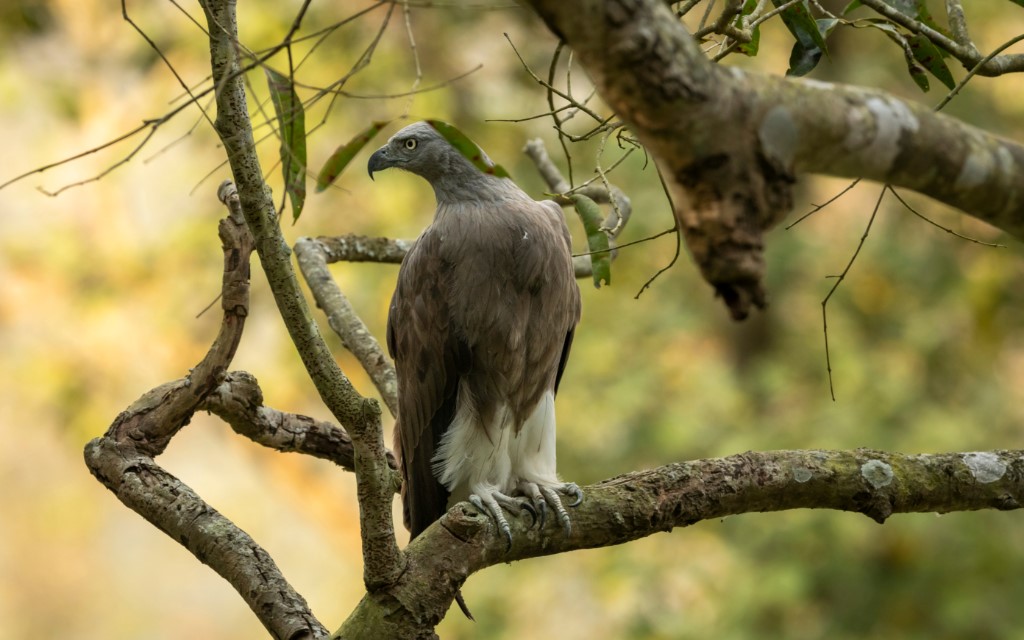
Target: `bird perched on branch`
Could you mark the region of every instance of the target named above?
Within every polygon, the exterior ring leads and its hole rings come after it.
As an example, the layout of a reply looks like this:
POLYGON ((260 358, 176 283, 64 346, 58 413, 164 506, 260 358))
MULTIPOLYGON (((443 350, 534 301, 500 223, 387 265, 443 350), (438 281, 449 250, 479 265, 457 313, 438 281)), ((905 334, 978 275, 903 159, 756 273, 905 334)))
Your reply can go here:
POLYGON ((542 527, 549 508, 567 533, 572 529, 562 498, 575 507, 583 498, 576 484, 561 482, 556 474, 554 398, 566 364, 580 312, 580 298, 571 258, 570 237, 560 206, 551 201, 535 201, 496 169, 483 152, 470 160, 438 132, 439 122, 414 123, 398 132, 369 158, 368 173, 396 167, 424 177, 434 189, 437 202, 435 217, 403 260, 388 317, 387 344, 396 366, 399 402, 395 449, 400 461, 405 524, 415 538, 455 502, 466 499, 491 516, 510 547, 513 539, 503 508, 516 515, 527 510, 542 527))

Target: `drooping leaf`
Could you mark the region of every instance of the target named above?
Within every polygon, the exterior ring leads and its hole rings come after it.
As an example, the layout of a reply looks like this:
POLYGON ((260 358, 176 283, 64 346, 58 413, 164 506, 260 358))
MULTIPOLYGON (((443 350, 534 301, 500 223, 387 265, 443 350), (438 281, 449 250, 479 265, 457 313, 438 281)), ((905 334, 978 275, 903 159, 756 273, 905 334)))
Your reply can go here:
POLYGON ((952 37, 951 32, 946 27, 941 26, 934 20, 927 7, 926 0, 914 0, 915 12, 913 17, 932 29, 941 33, 948 37, 952 37))
POLYGON ((602 283, 610 285, 610 271, 611 255, 609 249, 609 239, 607 234, 601 229, 603 220, 600 206, 590 198, 580 194, 574 194, 572 198, 575 209, 580 218, 586 232, 591 261, 593 282, 596 288, 600 288, 602 283))
POLYGON ((949 89, 951 90, 956 86, 952 74, 943 60, 941 50, 937 47, 925 36, 919 34, 908 37, 907 41, 914 58, 918 62, 949 89))
POLYGON ((270 93, 278 122, 281 139, 280 155, 283 169, 285 189, 292 203, 293 221, 297 221, 302 211, 306 194, 305 180, 307 156, 306 137, 303 106, 295 91, 294 84, 291 79, 267 67, 266 71, 270 93))
POLYGON ((510 178, 510 174, 500 165, 493 163, 473 141, 451 124, 438 120, 425 120, 431 126, 461 154, 482 172, 501 178, 510 178))
POLYGON ((930 84, 925 69, 912 58, 907 58, 908 71, 911 77, 923 92, 928 92, 930 89, 930 84))
MULTIPOLYGON (((806 0, 787 7, 781 12, 780 16, 788 30, 792 33, 798 43, 804 42, 807 49, 813 44, 817 46, 821 51, 828 55, 825 39, 819 30, 818 26, 809 9, 806 0)), ((771 0, 777 8, 784 5, 786 0, 771 0)))
POLYGON ((871 19, 861 22, 866 26, 880 30, 891 40, 899 46, 903 52, 908 71, 912 79, 922 91, 927 92, 931 89, 926 70, 917 60, 908 40, 909 34, 905 33, 888 21, 877 19, 871 19))
MULTIPOLYGON (((791 52, 787 75, 794 76, 801 76, 805 75, 815 68, 825 50, 821 48, 815 40, 811 39, 808 35, 801 32, 795 35, 796 41, 791 52)), ((840 22, 836 19, 819 19, 814 21, 822 42, 840 22)))
POLYGON ((315 188, 317 192, 322 192, 336 180, 358 152, 387 125, 389 121, 374 121, 369 127, 359 133, 346 143, 338 147, 330 156, 318 174, 315 188))
MULTIPOLYGON (((760 24, 751 30, 751 41, 744 43, 740 43, 736 48, 737 51, 745 55, 752 57, 757 55, 759 48, 760 24)), ((743 29, 743 18, 749 15, 757 8, 758 0, 746 0, 743 8, 740 14, 736 19, 734 25, 738 29, 743 29)))

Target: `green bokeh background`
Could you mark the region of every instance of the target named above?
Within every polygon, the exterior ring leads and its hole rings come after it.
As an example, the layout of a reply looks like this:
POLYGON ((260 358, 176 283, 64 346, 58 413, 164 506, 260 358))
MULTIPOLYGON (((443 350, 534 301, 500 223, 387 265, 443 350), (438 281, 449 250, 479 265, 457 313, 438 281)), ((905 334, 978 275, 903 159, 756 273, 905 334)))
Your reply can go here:
MULTIPOLYGON (((825 367, 820 302, 856 247, 880 187, 865 183, 801 225, 768 235, 770 311, 735 325, 685 255, 638 300, 633 295, 675 252, 672 236, 623 249, 613 268, 613 285, 597 290, 583 282, 584 316, 559 398, 559 457, 562 476, 583 483, 674 461, 763 449, 872 447, 909 453, 1024 448, 1024 257, 1020 242, 922 197, 906 195, 919 211, 955 231, 1008 246, 995 249, 956 239, 886 200, 855 266, 827 307, 837 401, 831 401, 825 367)), ((0 638, 262 638, 263 629, 228 584, 122 505, 84 469, 81 448, 143 391, 183 374, 201 358, 217 330, 216 313, 195 317, 220 291, 217 184, 228 175, 211 129, 193 107, 167 124, 133 160, 101 179, 50 197, 39 192, 91 177, 132 151, 132 140, 0 190, 0 534, 0 638)), ((855 514, 798 510, 708 522, 622 546, 498 566, 470 578, 463 591, 479 622, 471 624, 454 612, 438 628, 443 638, 1024 638, 1024 541, 1018 512, 895 516, 884 527, 855 514)), ((98 145, 167 110, 182 92, 160 60, 108 1, 12 0, 0 7, 0 181, 98 145)), ((197 416, 159 460, 266 547, 327 627, 336 627, 363 594, 353 477, 324 462, 262 450, 208 416, 197 416)), ((532 67, 544 73, 555 43, 525 10, 493 8, 412 8, 410 19, 427 87, 483 64, 466 79, 410 99, 340 99, 309 142, 312 167, 370 121, 410 114, 455 122, 539 198, 545 188, 520 149, 538 135, 565 169, 549 120, 501 124, 545 110, 544 94, 522 68, 502 34, 507 32, 532 67)), ((285 228, 287 237, 357 233, 413 238, 430 218, 433 197, 426 183, 395 171, 367 181, 360 157, 334 190, 310 198, 299 224, 285 228)), ((258 268, 253 271, 253 311, 234 366, 256 374, 271 407, 328 418, 293 351, 258 268)), ((815 78, 880 86, 909 99, 938 103, 941 85, 922 95, 907 76, 901 53, 878 32, 839 29, 815 78)), ((172 3, 129 3, 129 11, 191 85, 206 77, 208 49, 203 36, 172 3)), ((1024 79, 974 79, 947 111, 995 133, 1024 141, 1024 79)), ((344 87, 361 96, 409 90, 416 75, 401 10, 397 10, 370 65, 344 87)), ((623 240, 639 239, 672 225, 654 169, 635 153, 611 176, 632 199, 635 214, 623 240)), ((351 68, 384 17, 380 8, 323 44, 299 72, 302 82, 324 86, 351 68)), ((395 266, 335 265, 332 272, 376 335, 382 335, 395 266)), ((300 3, 254 0, 240 5, 243 43, 256 50, 280 39, 300 3)), ((967 6, 976 43, 985 52, 1024 30, 1024 10, 1006 1, 967 6)), ((786 68, 790 38, 779 26, 767 26, 758 59, 729 62, 781 74, 786 68)), ((796 215, 843 189, 843 180, 805 179, 798 189, 796 215)), ((363 3, 312 5, 304 23, 309 31, 335 22, 363 3)), ((373 389, 335 338, 329 338, 343 367, 366 394, 373 389)), ((576 177, 591 176, 597 144, 574 148, 576 177)), ((275 139, 260 145, 265 168, 280 193, 275 139)), ((306 115, 310 127, 325 118, 323 102, 306 115)), ((259 72, 250 78, 261 99, 266 85, 259 72)), ((585 73, 575 69, 574 89, 585 92, 585 73)), ((610 142, 602 162, 609 165, 620 151, 610 142)))

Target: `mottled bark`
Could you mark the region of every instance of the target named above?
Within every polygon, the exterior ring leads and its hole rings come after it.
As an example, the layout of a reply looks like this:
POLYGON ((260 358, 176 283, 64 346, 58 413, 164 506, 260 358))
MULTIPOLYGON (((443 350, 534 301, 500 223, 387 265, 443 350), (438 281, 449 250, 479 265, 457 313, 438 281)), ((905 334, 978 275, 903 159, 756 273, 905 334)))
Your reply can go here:
POLYGON ((372 588, 402 571, 404 560, 394 535, 391 509, 394 491, 394 477, 383 448, 379 406, 376 401, 361 397, 342 371, 325 343, 313 318, 289 259, 291 253, 281 231, 269 188, 263 180, 247 107, 244 78, 241 73, 240 46, 237 40, 238 29, 235 3, 231 0, 202 0, 209 33, 213 77, 218 81, 216 130, 223 144, 237 185, 242 210, 280 314, 308 373, 325 405, 352 437, 363 546, 366 585, 372 588))
POLYGON ((807 508, 824 508, 861 513, 880 523, 896 513, 961 511, 983 509, 1019 509, 1024 498, 1024 451, 973 452, 923 455, 906 455, 863 449, 854 451, 795 451, 753 452, 721 458, 671 464, 656 469, 625 474, 585 488, 584 503, 571 511, 573 534, 567 538, 551 518, 543 531, 532 527, 529 515, 511 519, 514 543, 510 550, 490 519, 463 503, 452 509, 406 548, 407 570, 391 588, 368 594, 334 638, 427 637, 450 605, 455 592, 468 575, 492 565, 577 550, 619 544, 698 522, 737 514, 807 508))
POLYGON ((85 461, 93 475, 125 504, 193 553, 197 559, 213 568, 235 588, 274 638, 289 640, 323 637, 327 632, 313 616, 303 598, 292 589, 268 554, 248 535, 202 500, 193 490, 154 462, 176 433, 191 420, 194 413, 221 384, 239 342, 249 308, 249 259, 254 245, 240 212, 236 193, 222 186, 221 192, 233 214, 221 222, 220 231, 224 252, 224 273, 222 289, 223 319, 219 334, 203 360, 183 379, 170 382, 149 391, 118 415, 104 436, 94 439, 85 447, 85 461))
MULTIPOLYGON (((244 371, 232 371, 226 375, 220 385, 211 391, 198 406, 200 410, 208 411, 224 420, 234 431, 261 445, 283 452, 296 452, 331 461, 348 471, 355 471, 355 460, 352 440, 348 433, 338 425, 299 414, 284 412, 263 405, 262 392, 254 376, 244 371)), ((389 450, 386 454, 387 462, 393 473, 392 483, 396 493, 401 485, 394 456, 389 450)))
POLYGON ((751 307, 765 305, 763 232, 787 214, 792 206, 791 186, 797 174, 810 173, 866 178, 912 189, 951 205, 1024 240, 1024 147, 879 91, 747 72, 710 63, 664 2, 657 0, 525 0, 573 49, 607 103, 648 148, 670 180, 680 228, 705 277, 723 297, 736 318, 744 317, 751 307))

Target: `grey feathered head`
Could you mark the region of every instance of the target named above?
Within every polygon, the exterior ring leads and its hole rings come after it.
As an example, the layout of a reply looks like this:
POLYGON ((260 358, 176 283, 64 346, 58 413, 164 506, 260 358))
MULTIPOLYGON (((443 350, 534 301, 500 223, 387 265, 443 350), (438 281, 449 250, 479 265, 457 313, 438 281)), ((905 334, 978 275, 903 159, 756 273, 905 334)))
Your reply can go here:
MULTIPOLYGON (((485 181, 500 181, 500 179, 484 174, 457 150, 428 122, 417 122, 403 128, 389 139, 387 143, 372 154, 368 162, 368 171, 372 180, 374 172, 394 167, 419 175, 431 183, 439 200, 451 199, 458 194, 474 188, 485 181)), ((485 164, 492 164, 489 158, 481 151, 485 164)))

